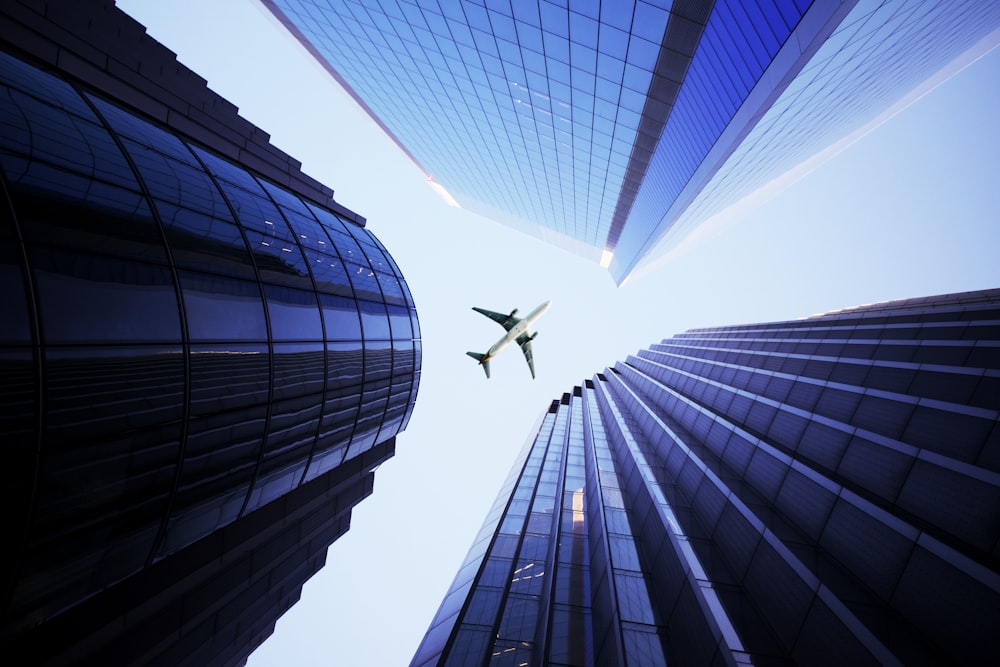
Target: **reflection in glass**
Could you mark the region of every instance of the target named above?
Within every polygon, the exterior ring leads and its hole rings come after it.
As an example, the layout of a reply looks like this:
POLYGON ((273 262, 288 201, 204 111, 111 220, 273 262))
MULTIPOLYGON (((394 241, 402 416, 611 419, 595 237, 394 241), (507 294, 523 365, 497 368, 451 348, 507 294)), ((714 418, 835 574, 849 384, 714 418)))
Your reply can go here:
POLYGON ((412 408, 420 347, 413 348, 413 306, 392 265, 366 231, 360 245, 350 230, 359 227, 229 163, 101 99, 91 97, 97 116, 71 86, 0 53, 0 79, 29 92, 0 86, 0 114, 9 131, 0 136, 0 166, 7 196, 0 201, 13 215, 0 216, 0 283, 8 289, 7 317, 0 320, 0 393, 7 408, 0 416, 0 439, 7 449, 9 510, 25 540, 14 546, 26 569, 11 593, 12 606, 40 618, 70 606, 202 538, 396 434, 412 408), (353 280, 370 300, 358 305, 353 280), (383 300, 393 303, 392 322, 383 300))
MULTIPOLYGON (((38 162, 25 163, 27 167, 15 182, 9 182, 12 203, 16 209, 25 241, 58 245, 80 251, 86 251, 166 264, 166 255, 163 242, 147 204, 138 192, 103 183, 38 162)), ((6 169, 12 161, 24 161, 0 154, 0 161, 6 169)))
POLYGON ((320 293, 320 298, 327 338, 329 340, 361 340, 362 335, 358 309, 359 302, 349 299, 320 293))
POLYGON ((321 341, 304 343, 274 343, 274 399, 280 399, 315 394, 318 401, 323 389, 325 362, 324 345, 321 341))
POLYGON ((52 249, 35 248, 30 255, 34 268, 42 321, 47 343, 131 341, 154 342, 180 339, 179 313, 172 279, 168 268, 52 249))
POLYGON ((270 285, 265 285, 265 292, 273 340, 323 340, 323 331, 315 292, 270 285))
POLYGON ((263 441, 266 412, 266 405, 262 405, 192 418, 188 426, 187 440, 181 465, 178 489, 174 497, 166 534, 158 552, 158 558, 170 554, 236 519, 244 504, 263 441))
POLYGON ((389 321, 386 312, 386 306, 382 303, 378 303, 358 300, 357 305, 361 314, 364 336, 366 340, 379 339, 390 339, 389 321))
POLYGON ((267 344, 240 344, 226 341, 215 344, 194 344, 190 345, 191 403, 191 412, 193 416, 210 414, 227 411, 234 411, 250 406, 267 404, 270 382, 270 357, 267 344))
POLYGON ((364 349, 360 341, 350 342, 331 341, 327 343, 328 383, 328 389, 360 386, 363 379, 366 367, 364 349))
POLYGON ((247 281, 185 271, 179 271, 190 338, 194 340, 229 340, 238 341, 267 340, 267 329, 258 285, 247 281))
POLYGON ((163 225, 174 263, 180 268, 190 269, 201 272, 219 273, 239 278, 256 279, 254 267, 243 236, 238 226, 224 219, 208 216, 198 212, 157 201, 155 206, 163 225))
POLYGON ((272 413, 262 461, 258 469, 258 474, 245 511, 248 512, 285 494, 300 483, 316 438, 321 408, 320 401, 311 396, 276 402, 272 405, 272 413))

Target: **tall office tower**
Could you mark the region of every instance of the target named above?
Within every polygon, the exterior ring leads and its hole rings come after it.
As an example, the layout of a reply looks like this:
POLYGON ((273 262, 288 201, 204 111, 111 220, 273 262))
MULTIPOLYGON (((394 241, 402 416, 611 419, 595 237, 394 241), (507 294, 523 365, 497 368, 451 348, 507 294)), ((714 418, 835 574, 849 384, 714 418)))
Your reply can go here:
POLYGON ((997 2, 925 0, 740 0, 696 1, 642 0, 553 2, 538 0, 336 2, 332 0, 261 0, 434 183, 438 183, 462 206, 604 264, 620 284, 641 264, 675 244, 692 227, 747 196, 873 120, 969 50, 980 52, 1000 41, 1000 6, 997 2))
POLYGON ((1000 289, 875 304, 787 322, 690 330, 618 363, 552 403, 513 469, 419 648, 411 665, 616 665, 801 664, 805 665, 980 664, 995 661, 1000 600, 1000 289))
POLYGON ((325 561, 327 547, 348 529, 352 507, 372 491, 374 468, 394 454, 395 436, 408 422, 420 376, 420 339, 413 301, 397 266, 360 217, 332 201, 332 191, 309 178, 261 132, 108 0, 27 1, 0 4, 0 333, 0 440, 3 444, 1 634, 6 655, 27 664, 235 664, 271 633, 276 619, 298 599, 302 585, 325 561))

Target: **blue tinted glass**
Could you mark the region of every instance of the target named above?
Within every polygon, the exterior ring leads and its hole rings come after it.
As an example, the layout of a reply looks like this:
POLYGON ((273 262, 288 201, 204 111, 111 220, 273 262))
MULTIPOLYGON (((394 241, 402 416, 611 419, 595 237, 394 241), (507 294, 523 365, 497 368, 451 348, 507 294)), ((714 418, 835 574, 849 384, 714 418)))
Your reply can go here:
POLYGON ((349 297, 353 297, 353 288, 346 272, 346 268, 338 256, 316 252, 306 251, 305 253, 318 291, 325 293, 349 297))
POLYGON ((152 197, 207 214, 217 218, 231 220, 230 212, 217 188, 206 173, 202 170, 176 160, 161 152, 126 139, 123 143, 152 197))
POLYGON ((346 269, 355 291, 356 295, 360 298, 365 298, 373 300, 382 301, 383 299, 378 280, 374 271, 367 263, 363 264, 346 263, 346 269))
POLYGON ((227 185, 222 181, 223 191, 237 215, 238 221, 245 231, 248 243, 255 260, 262 279, 272 282, 309 289, 313 287, 306 261, 299 246, 280 213, 268 199, 251 194, 240 188, 227 185))
POLYGON ((134 341, 167 341, 180 339, 180 322, 175 290, 170 272, 164 267, 136 263, 121 259, 84 255, 51 249, 34 248, 30 254, 39 301, 41 321, 47 343, 134 341))
MULTIPOLYGON (((165 263, 166 256, 162 238, 144 198, 136 191, 124 189, 46 165, 40 162, 21 162, 27 168, 16 180, 8 181, 12 204, 22 222, 21 227, 26 240, 66 246, 81 250, 165 263)), ((7 167, 8 161, 0 154, 0 159, 7 167)))
POLYGON ((273 340, 323 340, 323 332, 315 293, 284 287, 265 285, 265 292, 273 340))
POLYGON ((181 208, 156 200, 155 205, 167 237, 174 263, 179 267, 223 274, 250 279, 255 279, 254 268, 241 231, 233 222, 208 216, 185 208, 181 208))
POLYGON ((93 96, 88 94, 88 99, 95 105, 104 119, 114 132, 122 138, 127 138, 138 144, 169 156, 182 163, 201 169, 200 165, 191 152, 178 138, 122 109, 93 96))
POLYGON ((326 330, 326 339, 331 340, 361 340, 361 326, 359 317, 358 304, 355 300, 320 293, 321 306, 326 330))
POLYGON ((297 196, 267 181, 262 179, 260 183, 269 196, 274 200, 276 204, 284 210, 311 220, 309 209, 297 196))
POLYGON ((43 100, 47 103, 96 123, 97 119, 90 108, 69 84, 22 61, 0 50, 0 81, 14 88, 43 100))
POLYGON ((256 180, 242 168, 199 148, 195 147, 193 149, 212 175, 230 185, 236 186, 248 192, 263 196, 264 194, 256 180))
POLYGON ((413 338, 413 331, 411 325, 408 309, 404 307, 395 305, 387 305, 392 333, 392 339, 406 339, 413 338))
POLYGON ((267 340, 267 330, 259 287, 256 283, 218 276, 178 270, 181 283, 190 338, 194 341, 210 340, 233 341, 267 340))
POLYGON ((228 340, 217 345, 195 344, 190 345, 191 391, 191 415, 196 416, 205 416, 253 406, 261 407, 260 420, 264 418, 270 382, 270 363, 267 343, 251 344, 238 344, 228 340))
POLYGON ((15 124, 27 128, 27 134, 19 133, 11 137, 5 132, 0 138, 0 148, 23 155, 30 153, 33 160, 41 160, 64 169, 117 185, 137 189, 134 175, 111 136, 103 127, 16 91, 9 91, 9 95, 0 95, 0 102, 4 105, 3 116, 12 117, 15 124), (26 144, 24 137, 30 137, 30 145, 26 144))
MULTIPOLYGON (((274 400, 319 394, 323 391, 324 376, 326 372, 325 357, 325 345, 320 341, 307 343, 274 343, 274 400)), ((315 400, 319 400, 318 395, 315 400)))
POLYGON ((362 382, 364 370, 364 350, 360 341, 328 341, 327 346, 328 392, 339 392, 342 388, 358 386, 362 382))
POLYGON ((359 300, 357 304, 360 310, 364 335, 366 341, 373 339, 390 339, 390 334, 389 321, 386 312, 386 306, 381 303, 375 303, 367 301, 359 300))

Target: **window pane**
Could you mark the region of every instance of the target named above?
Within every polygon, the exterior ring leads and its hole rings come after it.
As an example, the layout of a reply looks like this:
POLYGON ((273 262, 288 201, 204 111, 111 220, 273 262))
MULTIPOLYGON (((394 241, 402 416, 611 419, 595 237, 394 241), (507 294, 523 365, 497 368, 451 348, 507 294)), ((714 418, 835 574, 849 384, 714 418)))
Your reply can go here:
POLYGON ((179 314, 172 277, 167 268, 105 257, 88 256, 51 249, 36 248, 31 251, 45 337, 47 343, 134 341, 150 342, 180 340, 179 314))
POLYGON ((373 339, 390 339, 389 323, 384 304, 358 300, 357 303, 361 313, 364 335, 366 340, 373 339))
POLYGON ((189 331, 191 340, 229 340, 234 341, 267 340, 267 332, 258 284, 206 274, 179 271, 189 331))
POLYGON ((323 340, 323 333, 315 293, 270 285, 264 285, 273 340, 323 340))

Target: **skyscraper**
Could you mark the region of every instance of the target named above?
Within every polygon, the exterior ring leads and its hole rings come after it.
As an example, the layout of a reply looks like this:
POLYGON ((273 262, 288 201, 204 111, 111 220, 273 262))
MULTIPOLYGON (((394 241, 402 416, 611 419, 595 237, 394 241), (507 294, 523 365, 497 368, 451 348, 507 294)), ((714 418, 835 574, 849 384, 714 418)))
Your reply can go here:
POLYGON ((997 44, 1000 8, 996 3, 919 0, 773 0, 664 3, 658 0, 554 2, 529 0, 347 3, 324 0, 262 0, 427 176, 462 206, 607 265, 617 283, 625 280, 655 247, 668 248, 699 223, 754 192, 876 118, 962 54, 997 44))
POLYGON ((687 331, 614 365, 552 402, 513 468, 414 658, 412 665, 526 665, 805 664, 983 664, 995 657, 1000 601, 1000 289, 873 304, 800 320, 687 331))
POLYGON ((420 333, 411 295, 395 262, 358 215, 332 201, 332 191, 308 177, 259 130, 109 1, 46 3, 25 1, 0 6, 0 330, 0 440, 4 444, 2 606, 0 633, 7 653, 36 664, 237 664, 273 630, 275 620, 298 599, 302 584, 324 564, 327 547, 349 528, 352 508, 372 491, 374 468, 394 454, 396 436, 408 423, 420 377, 420 333))

